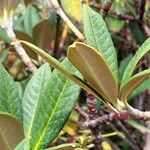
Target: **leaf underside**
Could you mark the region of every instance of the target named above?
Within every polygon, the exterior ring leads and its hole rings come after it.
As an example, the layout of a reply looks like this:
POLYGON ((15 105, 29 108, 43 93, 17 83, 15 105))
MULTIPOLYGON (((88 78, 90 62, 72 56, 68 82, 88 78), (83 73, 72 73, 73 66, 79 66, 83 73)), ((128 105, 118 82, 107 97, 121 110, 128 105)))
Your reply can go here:
POLYGON ((121 100, 123 100, 127 98, 131 93, 135 88, 136 90, 136 86, 137 87, 147 79, 150 78, 150 69, 148 69, 146 70, 141 72, 133 76, 127 83, 127 84, 124 85, 121 92, 121 100))
POLYGON ((142 45, 138 50, 134 56, 129 63, 124 72, 121 84, 121 86, 120 90, 122 89, 125 84, 129 81, 131 76, 132 76, 133 72, 135 69, 137 64, 140 60, 146 53, 150 51, 150 38, 148 38, 142 45))
POLYGON ((94 89, 104 97, 106 101, 108 101, 112 103, 117 103, 117 84, 111 72, 107 66, 105 62, 101 56, 92 48, 85 44, 80 42, 76 42, 71 46, 69 47, 68 52, 68 58, 71 63, 79 70, 87 81, 92 87, 94 89))
POLYGON ((10 150, 14 149, 19 142, 24 139, 23 127, 22 126, 20 122, 14 117, 9 114, 1 112, 0 113, 0 149, 4 150, 7 149, 5 150, 10 150))

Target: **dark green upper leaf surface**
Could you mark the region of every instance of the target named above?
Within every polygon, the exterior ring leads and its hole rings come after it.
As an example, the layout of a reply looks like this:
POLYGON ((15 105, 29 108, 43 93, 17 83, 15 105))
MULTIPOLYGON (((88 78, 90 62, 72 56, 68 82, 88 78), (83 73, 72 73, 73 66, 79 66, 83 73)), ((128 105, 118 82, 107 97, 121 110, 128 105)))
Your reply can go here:
MULTIPOLYGON (((42 66, 32 78, 27 87, 24 96, 23 104, 24 110, 24 120, 25 132, 28 137, 31 137, 30 143, 30 147, 35 150, 40 149, 47 145, 48 143, 53 141, 59 133, 63 127, 69 116, 74 106, 79 94, 80 88, 75 84, 68 79, 63 75, 56 70, 54 70, 50 77, 50 72, 47 66, 42 66)), ((64 67, 65 67, 69 70, 79 76, 79 72, 74 69, 70 63, 66 60, 64 60, 63 63, 64 67)))
POLYGON ((84 31, 86 38, 86 40, 87 44, 96 49, 99 53, 105 60, 107 64, 110 69, 116 80, 118 79, 118 68, 116 52, 115 51, 111 37, 106 25, 101 15, 96 12, 89 7, 85 5, 84 4, 83 11, 84 27, 84 31))
POLYGON ((9 113, 17 117, 18 119, 22 120, 22 106, 21 102, 22 96, 22 89, 19 83, 15 83, 12 78, 2 65, 1 63, 0 65, 0 111, 8 112, 9 113))
POLYGON ((134 70, 135 70, 137 64, 140 60, 146 53, 150 51, 150 38, 148 38, 142 45, 138 50, 134 56, 129 63, 124 72, 121 84, 121 88, 127 83, 132 75, 134 70))
POLYGON ((125 70, 130 61, 133 57, 133 56, 131 53, 130 55, 123 59, 120 63, 119 69, 119 73, 118 77, 119 81, 121 81, 125 70))

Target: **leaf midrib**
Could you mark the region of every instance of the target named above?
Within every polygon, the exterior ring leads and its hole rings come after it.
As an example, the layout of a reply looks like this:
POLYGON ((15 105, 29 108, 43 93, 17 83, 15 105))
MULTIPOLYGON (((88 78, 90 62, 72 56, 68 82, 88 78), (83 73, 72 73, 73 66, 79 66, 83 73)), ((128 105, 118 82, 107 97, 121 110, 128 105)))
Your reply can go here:
POLYGON ((54 114, 58 104, 59 103, 62 96, 66 88, 67 84, 69 80, 67 78, 64 84, 64 86, 60 95, 58 98, 58 101, 56 103, 51 115, 48 121, 46 126, 43 131, 42 134, 41 134, 39 139, 35 145, 34 147, 33 145, 34 150, 38 150, 38 147, 47 129, 51 120, 52 120, 54 114))
POLYGON ((46 68, 45 66, 44 73, 42 74, 42 78, 39 90, 40 92, 39 91, 36 99, 37 104, 36 102, 35 107, 32 117, 33 116, 30 124, 28 132, 27 137, 30 137, 31 132, 34 119, 35 119, 35 115, 37 111, 37 108, 39 100, 38 100, 41 94, 41 90, 43 85, 42 83, 43 83, 46 72, 46 70, 45 72, 46 68))

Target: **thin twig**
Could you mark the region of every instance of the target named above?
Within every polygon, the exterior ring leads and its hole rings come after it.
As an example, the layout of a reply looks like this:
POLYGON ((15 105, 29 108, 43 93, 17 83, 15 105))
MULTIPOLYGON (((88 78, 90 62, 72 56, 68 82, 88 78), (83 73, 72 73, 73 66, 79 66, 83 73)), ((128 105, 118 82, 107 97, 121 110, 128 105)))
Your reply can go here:
POLYGON ((7 24, 3 25, 1 25, 2 29, 3 27, 5 31, 6 31, 7 35, 10 39, 11 40, 11 44, 13 45, 16 52, 18 54, 22 61, 31 72, 35 72, 37 69, 37 68, 32 62, 30 58, 27 54, 25 50, 24 49, 21 44, 16 37, 15 33, 14 33, 13 29, 12 25, 13 26, 12 16, 10 16, 9 18, 8 16, 7 24))
POLYGON ((89 115, 84 111, 83 111, 81 107, 77 104, 75 108, 75 109, 84 119, 88 121, 89 119, 89 115))
POLYGON ((104 4, 101 10, 101 14, 103 17, 105 19, 109 12, 112 5, 114 1, 115 0, 106 0, 104 3, 104 4))
POLYGON ((100 124, 109 122, 117 120, 124 120, 137 119, 141 120, 142 119, 148 119, 143 117, 144 116, 134 116, 127 111, 123 111, 125 112, 117 113, 112 113, 105 115, 101 117, 99 117, 93 120, 91 120, 87 122, 86 121, 84 125, 88 127, 90 126, 94 127, 100 124))
POLYGON ((60 6, 57 0, 50 0, 51 5, 54 10, 62 19, 74 33, 81 41, 84 41, 85 37, 84 36, 75 26, 66 15, 60 6))
MULTIPOLYGON (((87 94, 87 99, 86 99, 88 106, 88 111, 90 119, 94 119, 96 118, 98 114, 97 113, 96 104, 96 100, 94 96, 90 94, 87 94)), ((95 145, 95 150, 99 149, 100 150, 102 149, 102 137, 100 132, 99 125, 95 126, 90 126, 91 131, 93 136, 93 142, 95 145)))

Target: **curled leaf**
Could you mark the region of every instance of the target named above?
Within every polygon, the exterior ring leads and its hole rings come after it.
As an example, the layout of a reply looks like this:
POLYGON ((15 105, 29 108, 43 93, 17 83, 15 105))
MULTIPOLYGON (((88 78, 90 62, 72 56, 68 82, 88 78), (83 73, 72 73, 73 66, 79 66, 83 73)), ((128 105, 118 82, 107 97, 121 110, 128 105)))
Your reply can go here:
POLYGON ((89 83, 93 89, 94 89, 101 95, 102 95, 105 100, 113 104, 113 103, 117 103, 117 88, 118 90, 117 84, 112 74, 103 58, 91 47, 83 43, 79 42, 75 42, 72 46, 69 47, 68 54, 68 58, 71 63, 79 70, 84 77, 89 83))

